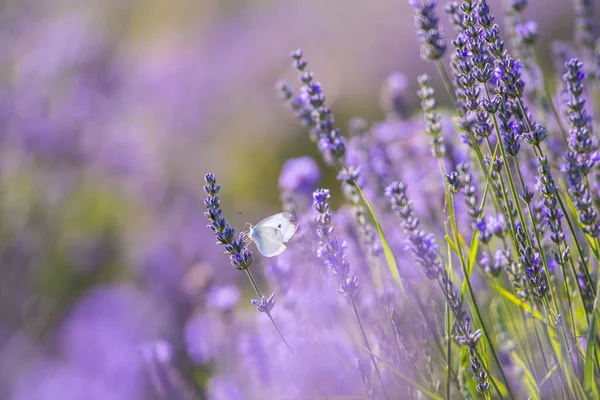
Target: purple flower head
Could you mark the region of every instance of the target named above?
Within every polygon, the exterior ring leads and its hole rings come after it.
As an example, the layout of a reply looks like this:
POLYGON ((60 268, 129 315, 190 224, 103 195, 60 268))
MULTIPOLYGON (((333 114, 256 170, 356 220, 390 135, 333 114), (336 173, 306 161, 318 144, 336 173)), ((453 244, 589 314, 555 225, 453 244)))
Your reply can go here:
POLYGON ((257 309, 259 312, 263 313, 270 314, 275 305, 275 293, 272 293, 270 297, 268 298, 267 298, 263 295, 260 300, 252 299, 251 302, 257 309))
POLYGON ((155 340, 146 343, 139 347, 142 354, 144 361, 150 363, 154 362, 163 363, 170 363, 172 359, 173 355, 173 349, 171 345, 167 342, 163 340, 155 340))
POLYGON ((355 292, 358 287, 358 277, 349 277, 350 267, 345 251, 347 246, 345 241, 339 241, 335 236, 333 227, 331 227, 330 196, 329 190, 325 189, 319 189, 313 193, 313 209, 318 213, 314 219, 319 240, 319 247, 317 251, 317 257, 323 261, 330 274, 336 278, 339 283, 339 293, 350 296, 355 292))
POLYGON ((493 234, 500 238, 504 237, 507 232, 507 226, 503 214, 498 214, 495 216, 491 216, 487 217, 487 223, 490 230, 493 234))
POLYGON ((394 182, 386 188, 385 193, 389 200, 393 211, 397 214, 401 221, 401 225, 407 236, 406 243, 407 247, 411 252, 415 261, 429 279, 434 279, 438 277, 442 269, 442 265, 437 253, 438 246, 432 234, 428 234, 419 228, 420 221, 413 214, 414 205, 408 198, 406 192, 406 185, 401 182, 394 182))
POLYGON ((240 291, 237 286, 231 285, 222 286, 214 287, 207 293, 206 298, 207 305, 212 308, 219 310, 230 310, 234 308, 238 302, 240 297, 240 291))
POLYGON ((511 0, 510 3, 511 9, 518 13, 522 12, 527 6, 528 2, 528 0, 511 0))
POLYGON ((239 385, 228 376, 212 376, 209 381, 207 390, 208 396, 208 400, 243 400, 246 398, 239 385))
POLYGON ((228 224, 225 218, 221 216, 222 210, 220 207, 220 201, 217 195, 220 189, 216 182, 216 178, 214 174, 206 174, 204 190, 208 196, 204 202, 206 210, 205 215, 211 223, 208 227, 215 235, 217 240, 217 244, 225 246, 225 254, 230 256, 231 264, 239 270, 244 270, 250 267, 252 263, 252 253, 247 249, 245 239, 244 233, 240 233, 236 239, 236 234, 235 229, 228 224))
POLYGON ((143 357, 150 380, 155 392, 162 398, 193 398, 193 393, 186 383, 181 375, 172 362, 173 356, 173 348, 168 342, 161 340, 153 340, 142 345, 140 349, 143 357))
MULTIPOLYGON (((293 66, 298 70, 298 78, 302 85, 300 91, 306 93, 309 98, 309 103, 305 107, 302 103, 292 107, 301 121, 306 125, 310 127, 310 137, 312 141, 317 142, 317 146, 326 162, 331 165, 343 165, 344 163, 346 148, 346 143, 345 138, 341 136, 339 129, 335 128, 335 121, 330 109, 325 104, 326 99, 322 85, 318 82, 313 80, 313 73, 306 69, 307 65, 307 61, 303 58, 303 54, 301 50, 296 50, 289 55, 293 60, 293 66), (307 113, 310 113, 310 118, 305 117, 307 113), (296 111, 301 108, 301 112, 296 111)), ((283 98, 289 103, 289 90, 285 90, 283 98)))
POLYGON ((226 328, 223 323, 216 315, 210 314, 198 314, 187 321, 184 331, 185 342, 188 354, 193 361, 198 364, 205 364, 217 359, 225 347, 231 344, 226 341, 231 337, 227 335, 226 328))
POLYGON ((593 50, 595 40, 597 39, 597 29, 595 15, 594 4, 594 0, 574 0, 575 8, 575 41, 579 46, 593 50))
POLYGON ((528 46, 534 45, 536 40, 538 36, 538 27, 536 21, 529 21, 523 24, 518 24, 515 28, 517 34, 520 41, 524 44, 528 46))
POLYGON ((443 30, 438 24, 439 20, 435 13, 435 8, 437 4, 437 0, 409 0, 409 4, 414 8, 414 23, 421 46, 421 57, 426 61, 438 60, 444 55, 446 48, 446 43, 444 39, 443 30))
POLYGON ((83 398, 98 399, 142 399, 144 391, 144 364, 139 350, 141 344, 146 342, 169 324, 158 304, 153 304, 149 298, 132 286, 121 285, 94 289, 85 295, 74 305, 57 331, 56 336, 58 342, 55 350, 60 356, 60 362, 49 361, 40 364, 30 371, 33 375, 26 377, 27 385, 23 395, 13 398, 34 399, 54 398, 71 399, 83 398))
POLYGON ((502 87, 505 91, 509 98, 516 98, 521 96, 523 92, 525 84, 521 78, 520 70, 522 66, 520 62, 509 57, 500 60, 496 63, 496 67, 494 71, 494 75, 502 87))
POLYGON ((392 115, 400 119, 404 119, 409 115, 409 111, 406 100, 407 79, 404 74, 397 72, 388 76, 382 91, 383 101, 383 106, 386 111, 392 115))
POLYGON ((279 178, 279 185, 282 190, 303 193, 308 193, 312 192, 320 179, 320 171, 316 162, 310 157, 300 157, 287 160, 282 169, 279 178))

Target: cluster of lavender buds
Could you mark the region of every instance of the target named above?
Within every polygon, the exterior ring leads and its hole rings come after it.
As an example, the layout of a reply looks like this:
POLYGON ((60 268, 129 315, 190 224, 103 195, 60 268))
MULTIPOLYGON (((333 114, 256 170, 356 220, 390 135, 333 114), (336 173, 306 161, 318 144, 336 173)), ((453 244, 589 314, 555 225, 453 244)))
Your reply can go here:
POLYGON ((349 277, 350 266, 345 253, 347 246, 345 242, 337 240, 335 236, 334 229, 331 225, 330 198, 330 191, 326 189, 319 189, 313 193, 313 208, 318 214, 314 219, 317 229, 317 235, 319 239, 319 248, 317 252, 318 259, 321 259, 326 266, 330 274, 334 276, 339 283, 338 292, 344 295, 352 296, 355 292, 359 285, 357 276, 349 277))
POLYGON ((216 182, 216 178, 214 174, 206 174, 204 190, 208 196, 205 200, 204 204, 206 209, 205 216, 212 223, 208 226, 215 235, 218 244, 224 246, 226 255, 230 257, 231 264, 239 270, 246 270, 252 265, 252 254, 246 246, 245 237, 243 231, 236 237, 235 229, 231 227, 222 215, 222 210, 220 207, 220 201, 217 195, 220 189, 216 182))

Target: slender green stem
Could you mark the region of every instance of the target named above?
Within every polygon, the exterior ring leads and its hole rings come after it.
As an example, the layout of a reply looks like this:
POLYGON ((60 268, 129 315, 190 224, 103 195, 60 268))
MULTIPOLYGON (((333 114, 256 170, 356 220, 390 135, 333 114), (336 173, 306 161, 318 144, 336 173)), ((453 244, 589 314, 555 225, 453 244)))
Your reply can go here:
POLYGON ((509 394, 510 398, 515 399, 510 386, 510 382, 505 374, 503 366, 499 359, 492 342, 482 316, 479 309, 470 280, 467 274, 466 268, 464 268, 464 264, 461 263, 467 284, 468 291, 471 298, 471 301, 485 337, 489 344, 490 350, 495 361, 498 367, 504 381, 509 394))
POLYGON ((245 269, 246 273, 256 293, 259 298, 259 301, 263 296, 263 295, 258 286, 253 276, 249 270, 250 269, 245 269))
POLYGON ((458 110, 457 103, 456 95, 452 89, 452 83, 449 75, 443 63, 440 60, 436 61, 436 65, 441 76, 445 87, 451 99, 454 108, 458 110))
POLYGON ((548 85, 548 81, 546 78, 540 63, 537 52, 533 46, 530 47, 532 56, 534 63, 538 65, 542 74, 542 83, 544 92, 554 118, 562 136, 564 144, 567 144, 567 135, 566 130, 563 125, 560 117, 551 95, 548 85))
POLYGON ((445 314, 445 322, 446 344, 446 383, 445 385, 446 399, 450 400, 451 381, 450 380, 450 368, 452 357, 451 353, 452 347, 452 340, 451 336, 452 324, 452 315, 449 304, 446 301, 445 314))

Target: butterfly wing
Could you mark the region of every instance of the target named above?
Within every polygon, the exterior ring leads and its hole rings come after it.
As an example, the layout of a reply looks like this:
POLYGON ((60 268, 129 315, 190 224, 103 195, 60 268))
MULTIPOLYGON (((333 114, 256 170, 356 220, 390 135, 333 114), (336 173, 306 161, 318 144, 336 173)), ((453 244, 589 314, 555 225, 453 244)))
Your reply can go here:
POLYGON ((283 244, 289 241, 296 231, 298 227, 298 223, 293 220, 292 214, 285 212, 283 212, 266 218, 257 224, 257 227, 271 227, 282 231, 283 235, 283 244))
POLYGON ((251 230, 251 237, 258 249, 260 253, 267 257, 273 257, 283 252, 287 247, 283 244, 284 235, 281 230, 270 226, 260 226, 258 225, 251 230))

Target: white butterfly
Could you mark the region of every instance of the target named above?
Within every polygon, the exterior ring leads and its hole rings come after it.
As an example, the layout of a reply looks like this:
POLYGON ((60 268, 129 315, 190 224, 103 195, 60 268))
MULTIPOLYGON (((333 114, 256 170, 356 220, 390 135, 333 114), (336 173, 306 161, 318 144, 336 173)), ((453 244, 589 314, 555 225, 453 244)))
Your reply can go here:
POLYGON ((286 248, 286 244, 295 233, 298 227, 298 223, 292 220, 293 216, 289 213, 283 212, 266 218, 261 221, 255 226, 250 225, 248 236, 256 245, 261 254, 267 257, 272 257, 281 254, 286 248))

